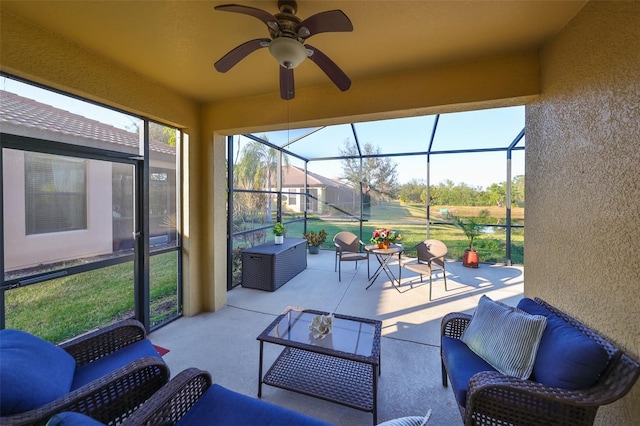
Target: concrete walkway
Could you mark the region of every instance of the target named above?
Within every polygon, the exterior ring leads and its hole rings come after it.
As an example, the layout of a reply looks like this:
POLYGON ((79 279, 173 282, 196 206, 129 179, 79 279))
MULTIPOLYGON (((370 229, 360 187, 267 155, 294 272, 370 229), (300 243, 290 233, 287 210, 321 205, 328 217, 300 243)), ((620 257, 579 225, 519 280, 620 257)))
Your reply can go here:
MULTIPOLYGON (((478 269, 464 268, 460 262, 446 262, 448 291, 445 291, 441 271, 434 277, 433 300, 429 301, 428 276, 422 284, 418 275, 406 270, 402 271, 402 283, 397 290, 383 273, 368 290, 367 267, 366 262, 358 262, 357 270, 353 262, 342 263, 342 281, 338 283, 338 273, 334 271, 334 251, 322 251, 317 255, 307 255, 308 268, 273 293, 239 287, 228 292, 228 305, 217 312, 181 318, 149 335, 152 342, 171 351, 163 357, 170 367, 173 376, 185 368, 196 367, 211 372, 214 382, 241 393, 256 397, 258 385, 259 342, 255 338, 288 306, 307 308, 381 320, 383 324, 381 346, 381 372, 378 393, 378 422, 409 415, 424 415, 430 408, 433 412, 428 425, 457 425, 462 423, 451 389, 442 387, 439 351, 440 321, 445 314, 456 311, 472 313, 482 294, 513 306, 522 298, 524 287, 524 268, 520 266, 509 267, 481 264, 478 269)), ((372 414, 265 385, 262 399, 340 425, 372 425, 372 414)), ((283 348, 265 343, 265 372, 283 348)), ((378 261, 371 258, 371 274, 378 267, 378 261)), ((396 262, 391 267, 396 275, 398 266, 396 262)))

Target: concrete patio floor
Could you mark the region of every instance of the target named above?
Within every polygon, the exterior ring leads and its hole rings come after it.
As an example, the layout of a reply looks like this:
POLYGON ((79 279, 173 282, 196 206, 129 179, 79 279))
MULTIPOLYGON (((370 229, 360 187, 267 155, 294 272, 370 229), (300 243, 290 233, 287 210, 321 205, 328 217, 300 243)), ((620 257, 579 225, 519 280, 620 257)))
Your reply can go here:
MULTIPOLYGON (((383 273, 367 291, 367 262, 358 262, 357 270, 353 262, 342 263, 342 281, 338 283, 338 273, 334 271, 334 252, 321 250, 319 255, 307 255, 308 268, 274 292, 237 287, 227 293, 227 306, 216 312, 181 318, 150 334, 152 343, 171 350, 164 357, 174 376, 185 368, 194 367, 209 371, 216 383, 246 395, 257 397, 258 381, 259 343, 255 338, 288 306, 300 307, 382 320, 381 355, 381 373, 378 384, 378 422, 410 415, 423 415, 429 410, 433 411, 428 425, 457 425, 462 423, 451 389, 442 386, 439 352, 441 318, 449 312, 460 311, 472 313, 482 294, 514 306, 522 296, 524 288, 524 268, 483 264, 477 269, 464 268, 460 262, 446 262, 448 291, 445 291, 441 271, 434 277, 433 300, 429 301, 428 276, 422 284, 418 275, 406 270, 402 271, 402 283, 398 291, 383 273)), ((264 385, 262 399, 338 425, 372 425, 372 414, 310 397, 264 385)), ((279 346, 265 343, 265 371, 283 349, 279 346)), ((371 260, 371 274, 378 267, 374 256, 371 260)), ((398 267, 396 263, 391 266, 396 276, 398 267)))

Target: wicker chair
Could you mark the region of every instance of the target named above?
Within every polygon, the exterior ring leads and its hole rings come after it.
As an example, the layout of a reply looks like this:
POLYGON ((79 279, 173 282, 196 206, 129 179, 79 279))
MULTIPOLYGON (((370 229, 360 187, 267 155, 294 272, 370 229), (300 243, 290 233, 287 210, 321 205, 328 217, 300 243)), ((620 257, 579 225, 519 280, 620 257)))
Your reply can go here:
MULTIPOLYGON (((313 426, 330 426, 326 422, 225 388, 212 383, 211 375, 207 372, 196 368, 188 368, 177 375, 150 398, 138 409, 122 422, 120 426, 169 426, 178 424, 199 426, 216 425, 248 425, 259 426, 280 425, 313 426)), ((51 425, 60 426, 102 426, 102 424, 82 414, 65 412, 58 414, 51 419, 51 425)))
MULTIPOLYGON (((101 377, 79 387, 47 404, 32 410, 0 418, 0 425, 44 425, 54 414, 67 411, 83 413, 105 424, 114 424, 119 423, 159 389, 169 380, 169 369, 162 359, 158 357, 143 357, 114 370, 101 377)), ((142 324, 135 320, 125 320, 71 340, 58 346, 72 356, 76 362, 76 370, 98 360, 104 363, 105 357, 135 343, 146 339, 146 332, 142 324)))
MULTIPOLYGON (((523 380, 492 371, 486 371, 475 374, 469 381, 465 406, 458 402, 464 425, 503 425, 507 424, 522 425, 592 425, 599 406, 611 403, 623 397, 632 387, 640 374, 640 364, 625 354, 602 336, 570 316, 536 297, 535 302, 544 307, 569 324, 594 340, 605 349, 609 356, 608 364, 595 385, 586 389, 572 390, 546 386, 531 380, 523 380)), ((460 313, 450 313, 443 318, 441 325, 441 335, 459 339, 471 320, 471 315, 460 313)), ((447 386, 447 366, 442 351, 442 378, 443 386, 447 386)))
POLYGON ((405 249, 400 253, 400 265, 399 280, 401 280, 402 274, 402 267, 419 274, 421 283, 424 275, 429 275, 430 282, 429 295, 429 300, 432 301, 432 275, 435 270, 442 270, 445 287, 445 291, 448 291, 447 286, 445 265, 446 263, 444 258, 448 251, 446 245, 441 241, 432 239, 428 239, 420 243, 413 247, 405 249), (408 251, 417 251, 417 258, 413 259, 408 259, 403 261, 401 254, 408 251))
POLYGON ((273 424, 293 424, 301 426, 327 426, 327 423, 276 405, 237 393, 212 383, 211 375, 205 371, 194 368, 190 368, 181 372, 121 424, 124 426, 147 426, 185 424, 193 424, 199 426, 206 424, 252 424, 256 425, 273 424))
POLYGON ((356 268, 358 261, 367 261, 367 266, 368 278, 370 277, 369 260, 369 252, 360 250, 366 245, 354 234, 347 231, 343 231, 336 234, 333 239, 334 244, 336 248, 336 255, 334 265, 334 271, 337 269, 339 273, 339 281, 341 281, 341 262, 348 261, 352 261, 356 262, 356 268))

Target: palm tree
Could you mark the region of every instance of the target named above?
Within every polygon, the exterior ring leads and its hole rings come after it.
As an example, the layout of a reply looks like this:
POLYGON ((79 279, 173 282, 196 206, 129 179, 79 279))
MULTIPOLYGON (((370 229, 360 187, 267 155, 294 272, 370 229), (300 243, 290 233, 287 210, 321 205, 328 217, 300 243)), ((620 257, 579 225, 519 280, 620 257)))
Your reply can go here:
MULTIPOLYGON (((249 141, 244 147, 240 155, 235 157, 240 159, 234 168, 235 172, 234 175, 235 187, 239 188, 270 191, 274 189, 279 191, 277 175, 281 169, 279 166, 280 162, 280 151, 274 148, 256 141, 249 141)), ((267 219, 267 223, 273 222, 272 211, 272 197, 268 195, 260 197, 254 196, 257 194, 250 194, 245 201, 248 207, 253 207, 256 211, 260 211, 266 205, 267 219)), ((289 167, 289 160, 287 155, 282 155, 281 163, 283 167, 289 167)), ((268 141, 267 136, 261 137, 268 141)))
POLYGON ((455 225, 462 229, 463 232, 469 241, 469 250, 474 251, 473 243, 474 239, 482 234, 483 225, 476 221, 476 219, 471 217, 466 218, 462 218, 458 216, 453 216, 453 220, 455 225))

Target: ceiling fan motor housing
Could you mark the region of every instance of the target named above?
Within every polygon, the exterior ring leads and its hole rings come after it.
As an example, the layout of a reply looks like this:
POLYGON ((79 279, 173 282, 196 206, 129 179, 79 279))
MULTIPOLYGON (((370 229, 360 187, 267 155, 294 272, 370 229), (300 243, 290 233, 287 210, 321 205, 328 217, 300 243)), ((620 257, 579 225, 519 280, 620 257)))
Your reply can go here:
POLYGON ((295 68, 303 62, 307 56, 307 52, 303 44, 304 40, 299 38, 296 29, 301 22, 299 18, 295 16, 297 9, 297 5, 295 1, 289 0, 280 0, 277 5, 281 13, 274 15, 278 22, 274 24, 278 29, 278 31, 271 31, 272 40, 269 45, 269 50, 271 54, 283 68, 290 69, 295 68))

